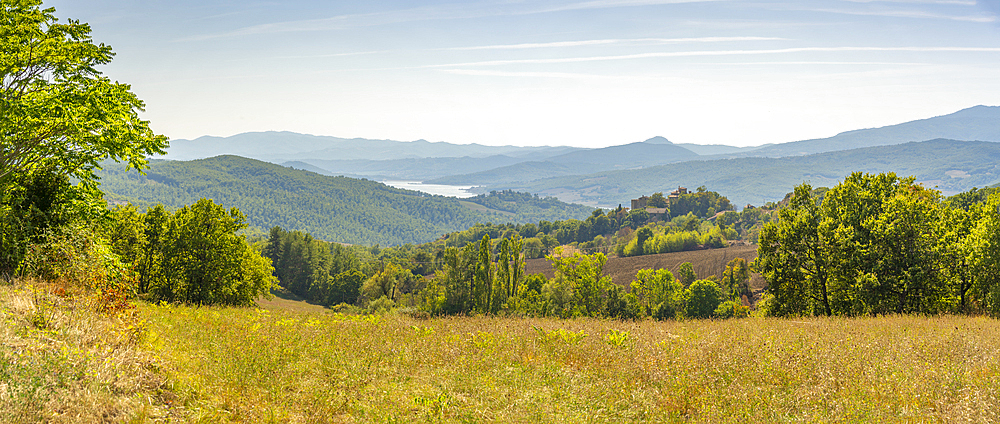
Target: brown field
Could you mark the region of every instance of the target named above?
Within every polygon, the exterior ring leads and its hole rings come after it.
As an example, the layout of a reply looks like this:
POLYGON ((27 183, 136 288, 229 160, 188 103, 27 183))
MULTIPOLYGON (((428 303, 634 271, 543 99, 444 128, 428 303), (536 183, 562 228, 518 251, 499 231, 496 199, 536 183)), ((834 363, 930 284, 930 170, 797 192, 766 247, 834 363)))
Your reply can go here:
MULTIPOLYGON (((713 275, 720 279, 728 262, 739 257, 751 262, 757 257, 757 247, 753 245, 738 245, 719 249, 712 249, 649 255, 622 258, 618 257, 610 257, 605 267, 605 275, 610 275, 616 284, 626 286, 632 281, 638 271, 642 269, 669 269, 676 276, 680 263, 691 262, 699 278, 706 278, 713 275)), ((526 274, 542 273, 548 278, 553 278, 554 272, 551 263, 545 259, 532 259, 526 261, 526 274)), ((755 274, 751 280, 751 288, 758 291, 764 287, 764 281, 760 276, 755 274)))

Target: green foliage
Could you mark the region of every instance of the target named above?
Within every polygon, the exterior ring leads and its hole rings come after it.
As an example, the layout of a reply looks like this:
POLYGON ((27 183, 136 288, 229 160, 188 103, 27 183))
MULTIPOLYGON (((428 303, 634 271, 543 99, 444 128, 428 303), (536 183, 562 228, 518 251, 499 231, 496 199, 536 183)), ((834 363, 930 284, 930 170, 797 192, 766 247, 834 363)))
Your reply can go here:
MULTIPOLYGON (((127 200, 138 205, 164 204, 175 209, 203 197, 247 211, 249 229, 262 233, 275 226, 308 233, 318 239, 355 244, 397 245, 432 241, 447 233, 469 228, 484 222, 525 222, 537 219, 561 219, 586 216, 593 209, 559 202, 551 198, 538 198, 521 193, 503 192, 483 196, 475 200, 488 206, 472 209, 473 202, 393 188, 374 181, 325 176, 235 156, 219 157, 187 162, 151 161, 146 176, 112 163, 105 163, 101 173, 101 187, 110 197, 127 200)), ((464 247, 465 241, 449 245, 464 247)), ((500 234, 490 234, 494 238, 500 238, 500 234)))
POLYGON ((399 293, 399 287, 404 280, 413 277, 409 270, 404 269, 393 263, 388 263, 385 268, 366 280, 361 288, 361 294, 366 303, 381 298, 385 298, 391 301, 395 301, 399 293))
POLYGON ((304 298, 326 305, 333 305, 341 303, 355 304, 359 298, 361 285, 367 278, 365 271, 368 267, 362 262, 360 249, 322 241, 298 231, 287 231, 279 227, 273 227, 270 232, 263 254, 272 262, 279 285, 304 298))
POLYGON ((273 268, 269 259, 263 257, 248 244, 244 236, 236 234, 245 227, 244 217, 236 207, 228 210, 208 199, 201 199, 193 205, 179 209, 170 218, 160 247, 163 253, 162 279, 153 282, 149 289, 154 299, 195 304, 219 304, 249 306, 260 296, 269 294, 273 278, 273 268))
POLYGON ((125 84, 113 82, 96 69, 110 63, 114 54, 110 46, 93 44, 90 25, 71 20, 59 24, 52 8, 41 8, 41 0, 4 1, 0 8, 0 69, 0 162, 0 187, 6 191, 16 179, 11 179, 19 174, 26 174, 47 166, 57 175, 74 177, 92 185, 94 181, 93 169, 99 168, 98 162, 108 158, 127 162, 129 167, 139 169, 145 165, 147 156, 163 152, 167 138, 153 134, 146 122, 138 118, 145 104, 125 84))
POLYGON ((722 287, 726 289, 728 296, 732 299, 738 299, 744 296, 749 296, 752 294, 749 286, 750 272, 749 267, 745 259, 741 258, 735 258, 727 264, 722 277, 722 287))
POLYGON ((669 206, 668 200, 664 197, 663 192, 656 192, 651 195, 648 200, 647 203, 648 206, 656 208, 665 208, 669 206))
POLYGON ((605 337, 605 341, 610 345, 614 347, 621 348, 627 347, 630 342, 630 333, 627 331, 621 331, 613 329, 608 332, 605 337))
MULTIPOLYGON (((989 267, 994 266, 989 257, 996 247, 988 241, 995 231, 990 222, 995 214, 986 203, 952 202, 953 208, 943 201, 939 193, 915 184, 913 178, 899 178, 892 174, 868 174, 854 173, 826 194, 820 203, 807 184, 797 187, 786 208, 780 210, 778 222, 765 225, 760 234, 760 245, 754 266, 765 278, 773 298, 768 311, 775 315, 839 315, 990 311, 990 294, 997 283, 989 267)), ((976 197, 969 195, 955 197, 962 200, 976 197)))
POLYGON ((638 271, 634 280, 631 284, 631 294, 635 296, 643 311, 643 315, 650 316, 659 319, 675 318, 679 311, 683 311, 684 301, 684 288, 680 281, 674 278, 671 272, 665 269, 655 270, 646 269, 638 271))
POLYGON ((959 193, 948 198, 949 205, 953 208, 961 209, 969 212, 975 205, 979 204, 986 203, 990 195, 997 193, 1000 193, 1000 186, 996 187, 988 187, 981 189, 974 187, 971 190, 959 193))
POLYGON ((605 311, 605 295, 612 286, 611 277, 603 275, 603 269, 607 259, 604 254, 584 255, 576 252, 572 257, 561 257, 550 256, 546 259, 551 261, 557 277, 561 275, 566 279, 568 285, 573 288, 573 302, 580 313, 589 316, 601 316, 605 311))
POLYGON ((161 206, 153 208, 146 214, 139 214, 130 206, 118 208, 112 211, 104 232, 111 241, 110 247, 114 254, 125 262, 138 279, 136 290, 154 300, 210 305, 215 304, 249 306, 261 295, 268 295, 273 281, 271 261, 263 256, 249 244, 244 236, 236 234, 245 227, 243 215, 235 208, 227 210, 208 199, 203 199, 188 207, 184 207, 172 215, 161 206))
POLYGON ((689 287, 694 281, 698 279, 696 272, 694 270, 693 265, 689 262, 683 262, 679 267, 678 271, 679 275, 679 279, 681 283, 684 287, 689 287))
POLYGON ((749 316, 750 311, 750 307, 744 305, 738 301, 734 300, 728 300, 718 305, 713 313, 713 317, 726 319, 733 318, 744 318, 749 316))
POLYGON ((716 283, 710 280, 695 280, 686 291, 686 301, 685 316, 693 318, 708 318, 712 316, 722 301, 724 295, 722 289, 718 287, 716 283))

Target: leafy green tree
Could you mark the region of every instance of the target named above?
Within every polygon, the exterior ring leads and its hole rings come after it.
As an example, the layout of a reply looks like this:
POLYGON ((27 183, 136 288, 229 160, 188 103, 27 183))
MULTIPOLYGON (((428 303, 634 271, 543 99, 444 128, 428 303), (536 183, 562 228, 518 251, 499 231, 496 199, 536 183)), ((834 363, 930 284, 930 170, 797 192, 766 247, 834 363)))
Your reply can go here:
POLYGON ((686 291, 686 297, 687 301, 685 311, 686 317, 699 318, 710 318, 721 302, 724 295, 722 289, 714 282, 710 280, 695 280, 686 291))
POLYGON ((478 259, 475 265, 475 270, 470 291, 472 295, 473 305, 472 310, 483 312, 488 311, 491 304, 493 289, 493 282, 494 270, 491 251, 492 247, 489 235, 485 235, 479 244, 478 259))
POLYGON ((29 173, 39 167, 52 166, 58 175, 68 175, 93 184, 93 171, 101 160, 111 158, 138 169, 145 165, 147 156, 163 152, 168 139, 152 132, 147 122, 138 117, 144 105, 127 84, 113 82, 101 74, 97 67, 110 63, 114 54, 110 46, 92 42, 90 25, 71 20, 62 23, 55 17, 53 8, 41 9, 41 0, 9 0, 0 5, 0 78, 0 180, 0 187, 10 187, 12 175, 29 173))
POLYGON ((361 287, 366 280, 365 274, 358 270, 351 270, 342 272, 328 278, 328 289, 323 292, 320 298, 325 305, 335 305, 343 303, 352 304, 356 304, 359 296, 361 287))
POLYGON ((599 316, 605 312, 605 295, 612 285, 611 276, 604 276, 603 269, 607 261, 606 255, 600 253, 585 255, 576 252, 573 256, 561 258, 550 256, 546 259, 551 261, 557 277, 563 276, 573 288, 574 300, 576 306, 580 308, 582 313, 588 316, 599 316))
POLYGON ((645 315, 649 315, 659 319, 674 318, 683 306, 684 288, 669 270, 663 269, 658 270, 644 269, 637 272, 635 279, 631 284, 631 291, 643 309, 645 315))
POLYGON ((25 257, 29 244, 42 242, 46 230, 65 226, 72 222, 86 220, 85 213, 81 213, 81 193, 72 187, 67 176, 58 174, 52 166, 45 166, 23 173, 16 174, 18 183, 7 187, 0 194, 0 253, 0 273, 7 274, 13 273, 25 257))
POLYGON ((525 271, 524 257, 522 254, 522 241, 519 236, 514 238, 506 238, 500 241, 500 252, 498 256, 496 266, 494 304, 491 311, 495 312, 505 305, 508 299, 516 296, 519 291, 519 286, 523 280, 525 271))
POLYGON ((664 197, 663 192, 652 193, 652 196, 648 198, 647 205, 655 208, 663 208, 668 207, 668 200, 664 197))
POLYGON ((170 219, 162 241, 163 249, 163 280, 154 281, 149 291, 158 299, 204 305, 217 304, 248 306, 259 297, 268 294, 274 280, 273 269, 269 260, 253 249, 242 235, 237 235, 238 231, 246 227, 244 216, 235 207, 228 211, 208 199, 202 199, 193 205, 178 210, 170 219))
POLYGON ((698 279, 697 275, 694 270, 693 265, 689 262, 684 262, 679 266, 678 273, 680 282, 685 286, 683 287, 689 287, 692 283, 698 279))
POLYGON ((748 265, 745 259, 741 258, 733 258, 727 265, 722 278, 722 286, 727 289, 729 296, 733 299, 737 299, 743 296, 748 296, 751 294, 749 286, 750 273, 748 265))
POLYGON ((940 224, 944 212, 939 193, 914 184, 913 178, 900 178, 891 173, 878 175, 855 173, 825 194, 821 202, 806 183, 797 187, 787 206, 779 212, 779 221, 765 224, 760 233, 758 255, 753 267, 767 279, 769 293, 773 296, 770 312, 777 315, 801 314, 846 315, 895 313, 934 313, 951 308, 946 273, 941 271, 942 264, 949 256, 942 254, 941 242, 949 237, 940 224))
POLYGON ((996 193, 989 196, 987 202, 979 204, 976 209, 979 218, 969 237, 972 267, 974 274, 974 281, 972 291, 977 300, 982 303, 983 309, 993 317, 1000 317, 1000 262, 1000 193, 996 193))
POLYGON ((652 230, 648 227, 643 227, 637 231, 636 236, 636 255, 641 255, 647 253, 656 253, 654 252, 646 252, 645 248, 646 242, 654 236, 652 230))
POLYGON ((774 296, 772 312, 779 315, 814 314, 832 315, 829 293, 835 258, 830 223, 825 221, 816 199, 812 195, 810 185, 803 184, 796 187, 788 207, 780 211, 778 222, 767 225, 761 230, 757 258, 754 263, 754 269, 762 274, 768 283, 768 292, 774 296))
POLYGON ((393 263, 388 263, 383 270, 377 273, 366 281, 361 288, 361 293, 368 302, 374 301, 383 297, 395 301, 399 291, 398 288, 400 281, 412 275, 409 271, 393 263))

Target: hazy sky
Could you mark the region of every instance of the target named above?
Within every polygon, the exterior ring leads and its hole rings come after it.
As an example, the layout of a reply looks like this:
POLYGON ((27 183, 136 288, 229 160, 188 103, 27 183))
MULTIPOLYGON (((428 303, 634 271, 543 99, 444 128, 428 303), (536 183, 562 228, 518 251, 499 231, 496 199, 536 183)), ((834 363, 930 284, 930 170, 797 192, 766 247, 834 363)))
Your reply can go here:
POLYGON ((320 135, 485 144, 603 146, 628 143, 660 135, 679 143, 754 145, 830 136, 848 130, 887 125, 949 113, 979 104, 1000 105, 1000 0, 781 0, 763 1, 657 0, 446 1, 48 0, 58 16, 91 23, 95 40, 112 45, 118 56, 104 71, 113 79, 128 83, 147 104, 146 116, 156 131, 177 139, 207 135, 226 136, 249 131, 283 130, 320 135))

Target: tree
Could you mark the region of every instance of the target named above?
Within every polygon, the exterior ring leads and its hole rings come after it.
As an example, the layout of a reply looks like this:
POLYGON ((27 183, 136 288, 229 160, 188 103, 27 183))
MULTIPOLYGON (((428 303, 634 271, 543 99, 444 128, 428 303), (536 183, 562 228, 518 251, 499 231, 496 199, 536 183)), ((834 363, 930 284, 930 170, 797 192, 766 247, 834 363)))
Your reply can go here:
POLYGON ((668 207, 668 202, 661 191, 656 193, 652 194, 652 196, 648 198, 647 205, 656 208, 663 208, 668 207))
POLYGON ((753 266, 767 281, 769 294, 773 296, 769 312, 776 315, 845 315, 903 313, 936 313, 950 308, 951 301, 945 273, 941 270, 943 262, 958 263, 941 245, 962 236, 948 234, 940 224, 944 214, 939 193, 915 184, 913 177, 901 178, 892 173, 880 174, 854 173, 818 199, 808 184, 797 186, 786 208, 779 210, 779 221, 766 224, 760 232, 758 254, 753 266))
POLYGON ((680 265, 678 271, 679 279, 681 283, 684 287, 688 287, 697 279, 697 275, 693 269, 693 265, 689 262, 685 262, 680 265))
POLYGON ((728 290, 728 294, 733 300, 745 295, 749 297, 750 293, 749 284, 750 274, 748 265, 745 259, 741 258, 735 258, 727 264, 723 274, 722 280, 723 286, 728 290))
POLYGON ((645 315, 651 315, 657 318, 673 318, 683 305, 683 295, 684 289, 680 282, 674 278, 673 274, 667 269, 654 270, 650 269, 644 269, 638 271, 631 285, 631 293, 637 298, 639 303, 644 309, 645 315))
POLYGON ((95 45, 90 35, 90 25, 72 20, 60 24, 52 8, 41 9, 41 0, 8 0, 0 6, 0 130, 0 187, 10 186, 12 176, 28 173, 40 167, 52 165, 58 174, 71 176, 89 184, 94 184, 93 172, 101 160, 112 158, 140 170, 145 165, 147 156, 163 152, 168 138, 152 133, 147 122, 140 119, 138 114, 143 111, 144 104, 130 89, 129 85, 111 81, 96 68, 110 63, 114 54, 110 46, 102 44, 95 45))
POLYGON ((150 291, 156 299, 204 305, 217 304, 248 306, 259 297, 268 294, 274 280, 272 262, 251 247, 244 236, 235 234, 246 226, 245 218, 237 208, 226 210, 209 199, 201 199, 193 205, 178 210, 169 220, 162 242, 163 257, 162 278, 152 282, 150 291))
POLYGON ((811 185, 803 184, 796 187, 788 207, 779 212, 779 222, 766 224, 760 232, 758 258, 754 262, 754 269, 763 275, 768 284, 768 292, 775 297, 771 312, 777 315, 820 314, 831 315, 829 284, 833 268, 834 254, 831 240, 830 223, 825 222, 816 199, 811 195, 811 185))
POLYGON ((365 281, 361 289, 361 294, 365 297, 366 301, 371 302, 383 297, 395 301, 398 291, 399 282, 410 274, 409 270, 402 268, 391 262, 386 265, 384 269, 365 281))
POLYGON ((702 318, 710 318, 721 302, 723 294, 721 288, 719 288, 715 282, 708 280, 698 280, 693 282, 686 292, 687 302, 685 311, 687 317, 702 318))
POLYGON ((969 239, 971 256, 970 260, 972 264, 975 278, 972 290, 975 296, 983 305, 986 312, 995 317, 1000 317, 1000 273, 996 270, 1000 269, 1000 193, 996 193, 989 196, 988 201, 977 206, 978 219, 975 228, 972 229, 969 239))
POLYGON ((654 252, 645 252, 645 245, 647 240, 651 239, 654 235, 652 231, 649 227, 643 227, 637 231, 636 246, 636 255, 649 254, 656 253, 654 252))
POLYGON ((584 255, 576 252, 572 257, 559 258, 552 256, 547 257, 555 270, 556 280, 564 278, 568 285, 572 287, 576 306, 580 308, 582 313, 588 316, 598 316, 604 312, 606 294, 613 284, 610 276, 604 276, 603 268, 607 260, 606 256, 600 252, 593 255, 584 255))

